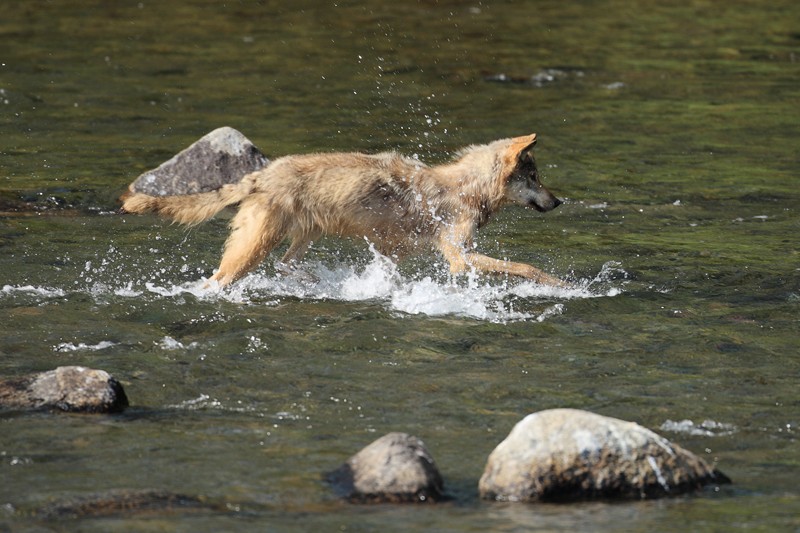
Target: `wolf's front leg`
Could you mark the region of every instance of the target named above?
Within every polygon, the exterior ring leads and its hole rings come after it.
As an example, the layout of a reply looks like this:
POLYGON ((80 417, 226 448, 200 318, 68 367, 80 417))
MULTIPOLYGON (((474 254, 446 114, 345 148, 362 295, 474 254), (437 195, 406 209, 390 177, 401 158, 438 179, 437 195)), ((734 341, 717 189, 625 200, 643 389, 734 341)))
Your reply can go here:
POLYGON ((530 279, 538 283, 562 287, 567 286, 565 282, 544 272, 541 270, 528 264, 495 259, 478 253, 465 253, 466 264, 482 272, 506 274, 530 279))
POLYGON ((562 287, 568 286, 564 282, 532 266, 527 264, 495 259, 485 255, 473 252, 468 252, 476 227, 473 221, 467 218, 453 225, 448 232, 441 234, 437 243, 439 249, 448 262, 452 273, 460 273, 472 268, 487 274, 506 274, 526 278, 539 283, 562 287))
POLYGON ((465 253, 461 247, 449 245, 439 247, 443 254, 449 263, 451 272, 455 274, 465 272, 471 268, 487 274, 506 274, 530 279, 538 283, 561 287, 568 286, 565 282, 548 274, 537 268, 527 264, 496 259, 477 253, 465 253))

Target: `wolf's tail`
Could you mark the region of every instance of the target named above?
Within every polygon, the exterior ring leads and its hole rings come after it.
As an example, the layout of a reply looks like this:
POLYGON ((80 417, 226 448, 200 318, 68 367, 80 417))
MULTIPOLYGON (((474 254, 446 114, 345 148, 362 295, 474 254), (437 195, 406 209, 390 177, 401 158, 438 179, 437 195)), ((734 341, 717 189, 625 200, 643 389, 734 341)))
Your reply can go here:
POLYGON ((227 184, 216 190, 193 194, 169 196, 153 196, 140 192, 128 191, 119 199, 123 202, 122 212, 142 214, 143 213, 154 213, 182 224, 192 225, 201 223, 211 218, 228 206, 239 203, 253 191, 255 184, 255 177, 246 176, 240 182, 233 184, 227 184))

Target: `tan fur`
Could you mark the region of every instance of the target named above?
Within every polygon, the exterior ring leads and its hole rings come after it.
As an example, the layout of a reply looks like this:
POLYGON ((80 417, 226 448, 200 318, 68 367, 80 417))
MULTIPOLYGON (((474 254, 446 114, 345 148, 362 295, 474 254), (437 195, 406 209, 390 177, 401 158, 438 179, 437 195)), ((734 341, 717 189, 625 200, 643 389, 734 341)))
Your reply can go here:
POLYGON ((531 279, 541 283, 561 285, 561 281, 530 265, 494 259, 474 252, 472 241, 475 232, 504 204, 513 202, 547 212, 562 203, 540 184, 531 150, 536 141, 536 134, 463 149, 455 161, 435 167, 392 153, 372 155, 345 153, 290 156, 277 159, 263 169, 247 175, 237 184, 225 186, 217 191, 191 195, 154 197, 138 193, 129 193, 123 197, 125 211, 140 213, 154 212, 182 223, 195 224, 210 218, 227 206, 239 203, 219 268, 211 279, 225 285, 237 280, 260 263, 268 253, 289 236, 291 244, 281 261, 291 268, 300 260, 310 243, 323 234, 367 238, 383 254, 398 260, 425 247, 437 249, 447 260, 453 273, 463 272, 471 268, 487 273, 504 273, 531 279))

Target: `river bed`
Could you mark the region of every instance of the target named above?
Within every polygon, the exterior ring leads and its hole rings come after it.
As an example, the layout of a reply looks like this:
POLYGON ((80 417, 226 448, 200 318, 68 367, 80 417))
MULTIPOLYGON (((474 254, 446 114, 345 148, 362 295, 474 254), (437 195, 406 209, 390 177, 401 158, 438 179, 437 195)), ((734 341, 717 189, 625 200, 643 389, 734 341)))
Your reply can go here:
POLYGON ((0 375, 8 378, 69 364, 105 369, 122 381, 132 405, 123 414, 106 416, 0 412, 0 530, 393 530, 482 531, 549 530, 797 530, 800 526, 798 313, 800 308, 798 128, 800 121, 800 8, 785 0, 758 7, 749 2, 499 2, 297 2, 81 2, 19 2, 0 22, 0 333, 0 375), (554 289, 519 280, 470 276, 452 279, 437 256, 424 255, 396 266, 360 242, 327 238, 314 245, 305 262, 309 277, 285 278, 269 262, 224 292, 202 288, 217 264, 231 214, 189 229, 147 216, 119 216, 117 198, 136 176, 164 161, 209 131, 225 124, 239 129, 270 157, 305 152, 396 150, 433 164, 446 160, 461 146, 536 132, 539 173, 565 204, 548 214, 510 207, 481 231, 477 246, 489 255, 528 262, 572 282, 570 289, 554 289), (500 504, 478 500, 477 483, 488 455, 526 413, 569 406, 638 422, 716 464, 735 483, 686 497, 655 501, 553 505, 500 504), (422 506, 356 506, 339 501, 322 478, 369 442, 393 430, 423 438, 442 472, 450 503, 422 506), (118 490, 162 490, 200 497, 210 505, 199 509, 54 520, 38 512, 55 501, 118 490))

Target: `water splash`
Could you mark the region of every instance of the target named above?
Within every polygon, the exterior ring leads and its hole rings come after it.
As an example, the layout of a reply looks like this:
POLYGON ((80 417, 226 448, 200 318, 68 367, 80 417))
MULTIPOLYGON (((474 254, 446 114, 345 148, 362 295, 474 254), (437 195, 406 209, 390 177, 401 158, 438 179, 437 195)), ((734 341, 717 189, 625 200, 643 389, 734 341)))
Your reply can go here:
MULTIPOLYGON (((443 316, 452 315, 496 322, 535 320, 540 322, 564 312, 562 300, 617 296, 623 291, 619 284, 612 286, 611 281, 625 274, 618 263, 607 263, 594 278, 581 280, 568 287, 555 287, 526 280, 488 278, 474 274, 456 277, 419 274, 409 275, 401 273, 395 263, 371 249, 373 257, 362 270, 345 264, 332 269, 318 262, 307 263, 304 270, 296 276, 252 274, 228 290, 208 290, 208 296, 244 303, 289 297, 306 300, 376 301, 392 310, 413 315, 443 316)), ((185 289, 202 298, 196 286, 185 289)))
MULTIPOLYGON (((622 291, 628 275, 617 262, 605 263, 595 277, 575 280, 569 287, 555 287, 513 278, 482 276, 473 274, 451 277, 444 266, 431 266, 417 272, 401 271, 394 262, 370 248, 371 256, 360 261, 339 260, 331 267, 319 261, 304 262, 300 271, 288 275, 277 269, 265 268, 249 275, 229 288, 219 289, 204 278, 194 281, 174 281, 178 279, 195 278, 188 266, 166 266, 162 258, 154 265, 132 265, 116 250, 111 248, 105 258, 96 264, 85 264, 72 288, 60 288, 5 285, 0 292, 0 298, 33 300, 39 305, 57 302, 76 294, 91 296, 98 305, 105 305, 125 299, 168 299, 188 305, 195 301, 224 301, 246 305, 274 306, 288 299, 374 303, 392 311, 410 315, 457 316, 500 323, 518 321, 544 321, 564 313, 568 300, 618 296, 622 291)), ((71 346, 64 345, 61 350, 71 350, 71 346)))

